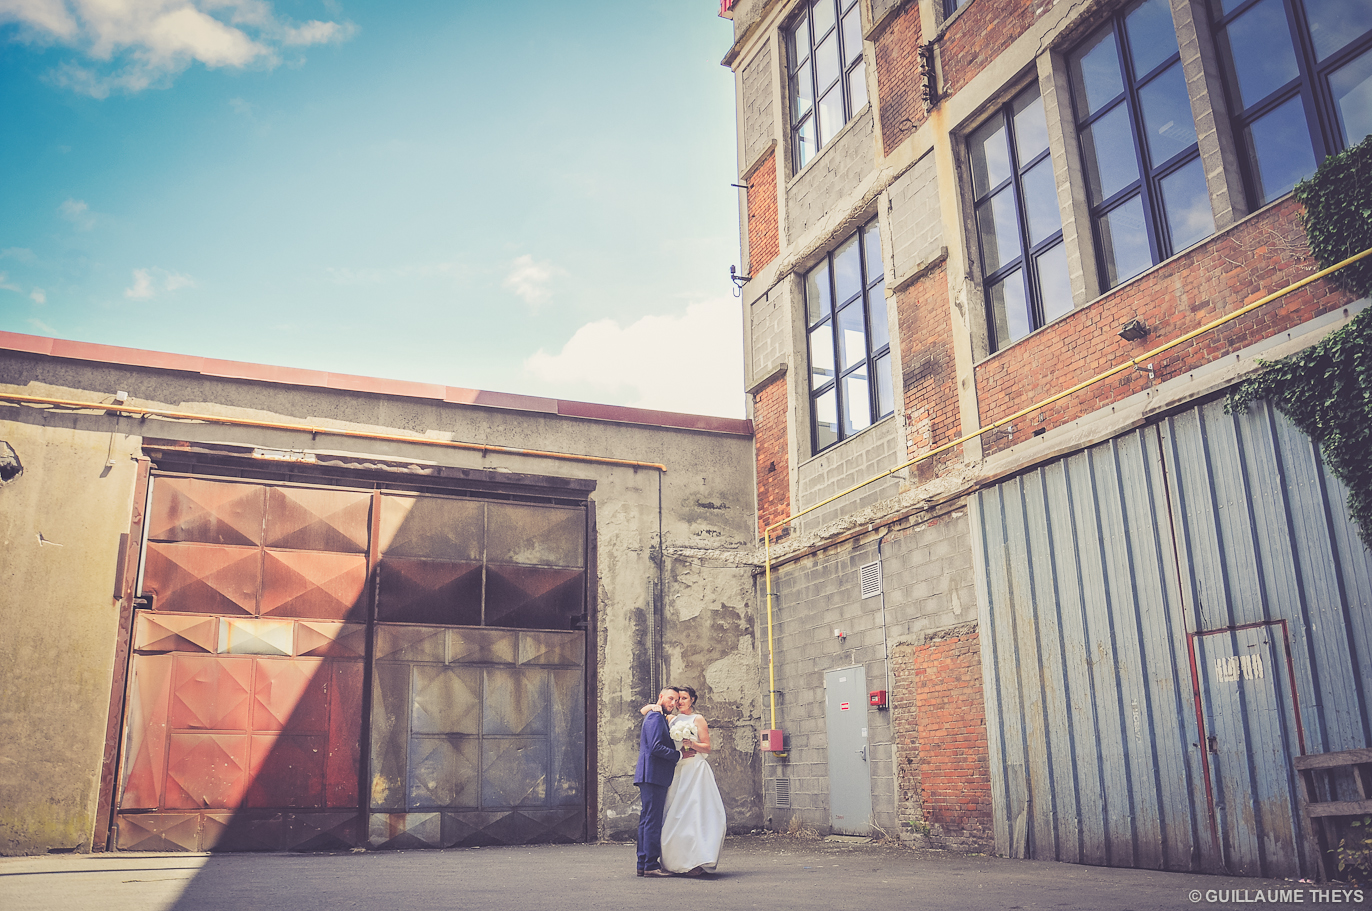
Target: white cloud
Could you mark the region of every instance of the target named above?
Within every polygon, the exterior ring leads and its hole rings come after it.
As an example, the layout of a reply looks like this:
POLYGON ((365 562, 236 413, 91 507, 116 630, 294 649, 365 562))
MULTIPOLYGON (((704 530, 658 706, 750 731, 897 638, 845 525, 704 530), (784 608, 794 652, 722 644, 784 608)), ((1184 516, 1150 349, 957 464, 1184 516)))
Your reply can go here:
POLYGON ((34 288, 29 295, 31 299, 40 305, 45 305, 47 301, 46 292, 41 288, 34 288))
POLYGON ((536 263, 531 255, 526 254, 515 259, 512 263, 512 268, 503 281, 503 286, 512 291, 531 305, 536 305, 547 299, 550 294, 548 285, 555 277, 566 274, 565 270, 553 265, 536 263))
POLYGON ((94 213, 90 212, 87 202, 68 197, 58 208, 60 214, 80 230, 89 231, 96 225, 96 219, 94 213))
POLYGON ((33 251, 27 248, 12 247, 8 248, 0 249, 0 258, 11 258, 24 263, 31 263, 35 262, 37 258, 33 251))
POLYGON ((0 289, 14 291, 19 293, 23 293, 22 287, 8 280, 8 274, 5 272, 0 272, 0 289))
POLYGON ((182 288, 195 286, 194 280, 188 276, 155 267, 146 269, 142 268, 133 270, 133 284, 123 292, 126 298, 138 300, 151 299, 163 291, 173 292, 182 288))
POLYGON ((252 65, 270 68, 279 63, 279 50, 347 40, 357 29, 352 23, 313 21, 296 24, 278 17, 270 4, 261 0, 0 0, 0 23, 17 22, 24 37, 36 43, 65 45, 87 58, 89 65, 68 60, 49 73, 49 78, 58 85, 101 99, 116 91, 131 93, 166 83, 193 63, 239 69, 252 65))
POLYGON ((556 355, 540 350, 524 361, 525 370, 554 387, 557 397, 609 400, 636 407, 734 417, 743 417, 743 371, 741 318, 737 302, 727 296, 690 305, 683 314, 644 317, 624 328, 609 318, 580 327, 556 355))
POLYGON ((42 333, 51 336, 56 335, 56 331, 45 323, 35 318, 31 318, 27 320, 28 325, 42 333))

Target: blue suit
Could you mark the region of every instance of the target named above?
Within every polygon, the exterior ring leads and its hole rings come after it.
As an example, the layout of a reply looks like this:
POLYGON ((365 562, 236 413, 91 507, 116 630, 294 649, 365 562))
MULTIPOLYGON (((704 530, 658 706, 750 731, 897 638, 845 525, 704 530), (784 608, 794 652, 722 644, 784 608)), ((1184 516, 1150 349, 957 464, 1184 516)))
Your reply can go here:
POLYGON ((668 723, 664 715, 657 712, 649 712, 644 721, 641 734, 640 749, 635 771, 634 784, 640 788, 641 808, 637 847, 637 867, 639 871, 655 870, 661 866, 661 838, 667 791, 672 782, 676 765, 681 757, 670 736, 668 723))

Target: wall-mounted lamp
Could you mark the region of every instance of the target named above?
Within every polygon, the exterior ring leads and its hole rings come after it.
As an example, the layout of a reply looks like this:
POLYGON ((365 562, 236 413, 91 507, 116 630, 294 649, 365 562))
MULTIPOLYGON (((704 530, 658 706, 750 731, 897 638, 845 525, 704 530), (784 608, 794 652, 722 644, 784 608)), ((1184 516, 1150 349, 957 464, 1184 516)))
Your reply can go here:
POLYGON ((738 274, 735 266, 729 266, 730 279, 735 286, 734 297, 741 297, 741 289, 747 282, 751 280, 751 276, 738 274))
POLYGON ((846 641, 846 632, 840 629, 836 628, 834 631, 834 636, 842 642, 846 641))
POLYGON ((1118 333, 1119 336, 1127 341, 1138 341, 1148 336, 1149 332, 1148 328, 1140 319, 1133 319, 1122 326, 1118 333))

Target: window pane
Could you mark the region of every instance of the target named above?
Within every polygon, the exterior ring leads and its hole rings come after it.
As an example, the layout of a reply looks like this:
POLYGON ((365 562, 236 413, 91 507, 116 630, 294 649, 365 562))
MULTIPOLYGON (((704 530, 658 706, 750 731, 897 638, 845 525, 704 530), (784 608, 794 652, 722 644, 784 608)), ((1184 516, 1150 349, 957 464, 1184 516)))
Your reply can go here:
POLYGON ((845 64, 853 62, 862 52, 862 42, 859 10, 856 5, 845 16, 842 23, 842 35, 845 64))
POLYGON ((984 274, 989 274, 1018 257, 1021 252, 1019 228, 1012 188, 1007 187, 978 207, 976 211, 982 250, 984 274))
POLYGON ((1221 33, 1219 42, 1221 56, 1231 89, 1239 99, 1239 110, 1246 109, 1298 76, 1297 62, 1282 0, 1263 0, 1229 24, 1221 33))
POLYGON ((1041 307, 1043 311, 1045 324, 1073 311, 1073 303, 1064 244, 1059 243, 1039 255, 1036 260, 1041 307))
POLYGON ((991 189, 1002 183, 1010 177, 1011 170, 1003 116, 998 115, 970 135, 968 145, 973 181, 974 197, 980 199, 991 189))
POLYGON ((846 370, 860 363, 865 363, 867 358, 866 335, 864 323, 864 308, 860 299, 839 311, 839 344, 841 363, 841 370, 846 370))
POLYGON ((834 26, 836 19, 836 13, 834 0, 819 0, 814 7, 812 13, 815 28, 814 33, 817 40, 821 38, 834 26))
POLYGON ((835 376, 832 329, 831 322, 827 321, 809 332, 811 372, 811 390, 819 388, 835 376))
POLYGON ((827 316, 832 309, 830 292, 829 273, 827 260, 805 275, 805 294, 807 309, 807 323, 811 324, 827 316))
POLYGON ((797 120, 807 114, 813 106, 814 96, 812 81, 809 67, 805 67, 792 78, 793 120, 797 120))
POLYGON ((887 307, 887 303, 884 292, 884 281, 879 283, 869 291, 868 298, 869 321, 871 333, 871 351, 879 351, 889 344, 889 333, 887 307))
POLYGON ((1304 5, 1317 57, 1323 60, 1372 29, 1372 5, 1365 0, 1305 0, 1304 5))
POLYGON ((1177 62, 1140 89, 1139 94, 1151 166, 1156 167, 1196 145, 1197 137, 1181 64, 1177 62))
POLYGON ((864 227, 864 250, 866 266, 866 278, 869 283, 883 275, 883 271, 879 224, 875 218, 864 227))
POLYGON ((802 17, 797 23, 791 35, 790 60, 793 69, 798 68, 803 61, 808 58, 810 47, 810 40, 808 24, 808 18, 802 17))
POLYGON ((1161 181, 1161 190, 1167 223, 1171 240, 1171 253, 1177 253, 1214 233, 1214 220, 1202 165, 1199 159, 1195 159, 1161 181))
POLYGON ((1137 180, 1139 175, 1133 137, 1126 105, 1120 104, 1080 133, 1092 203, 1101 203, 1137 180))
POLYGON ((1356 144, 1372 132, 1372 51, 1368 51, 1333 73, 1330 79, 1333 96, 1339 112, 1340 124, 1345 147, 1356 144))
POLYGON ((1061 230, 1061 217, 1051 158, 1045 158, 1023 175, 1021 179, 1021 190, 1027 219, 1030 246, 1034 246, 1061 230))
POLYGON ((818 110, 819 122, 819 147, 826 145, 843 126, 845 122, 842 97, 842 86, 836 86, 820 100, 818 110))
POLYGON ((821 450, 839 441, 839 431, 837 415, 837 388, 826 391, 814 399, 813 410, 813 417, 815 425, 815 442, 817 450, 821 450))
POLYGON ((1021 168, 1048 148, 1048 134, 1042 99, 1037 86, 1020 95, 1012 104, 1012 113, 1018 162, 1021 168))
POLYGON ((1170 56, 1178 53, 1178 46, 1170 9, 1166 0, 1148 0, 1125 17, 1125 29, 1132 57, 1135 79, 1142 77, 1154 69, 1170 56))
POLYGON ((819 148, 815 138, 815 117, 812 115, 801 124, 796 133, 798 168, 803 168, 814 156, 819 148))
POLYGON ((868 100, 867 88, 865 80, 865 62, 861 62, 848 74, 849 90, 849 95, 851 102, 851 112, 855 114, 868 100))
POLYGON ((828 89, 832 83, 838 79, 841 69, 839 61, 838 39, 836 35, 832 35, 819 44, 815 52, 816 80, 817 91, 821 93, 828 89))
POLYGON ((1106 27, 1068 58, 1078 119, 1084 119, 1124 92, 1115 36, 1112 27, 1106 27))
POLYGON ((1316 164, 1301 99, 1297 95, 1250 125, 1243 133, 1250 169, 1253 174, 1260 206, 1270 202, 1291 190, 1295 183, 1314 172, 1316 164))
POLYGON ((1003 280, 989 287, 988 292, 997 347, 1002 348, 1028 334, 1033 329, 1025 292, 1022 270, 1016 270, 1003 280))
POLYGON ((877 406, 878 418, 884 417, 894 412, 895 405, 893 380, 891 366, 891 358, 889 354, 877 360, 875 364, 875 379, 877 395, 877 406))
POLYGON ((1146 230, 1141 196, 1135 196, 1099 219, 1098 223, 1106 268, 1108 286, 1112 287, 1148 269, 1153 264, 1146 230))
POLYGON ((868 380, 864 370, 844 378, 842 382, 845 426, 845 436, 851 435, 871 425, 871 405, 868 380))
POLYGON ((858 247, 859 235, 854 234, 839 247, 833 256, 835 278, 836 300, 840 305, 859 293, 863 287, 860 257, 858 247))

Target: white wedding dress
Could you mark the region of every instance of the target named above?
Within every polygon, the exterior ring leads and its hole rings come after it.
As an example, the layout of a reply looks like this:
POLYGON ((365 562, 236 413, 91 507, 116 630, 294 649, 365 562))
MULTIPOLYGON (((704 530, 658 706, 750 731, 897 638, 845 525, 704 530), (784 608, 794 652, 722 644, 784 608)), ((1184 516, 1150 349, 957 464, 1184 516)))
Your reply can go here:
MULTIPOLYGON (((711 768, 705 755, 696 755, 679 760, 667 796, 662 835, 661 865, 670 872, 683 873, 698 867, 714 873, 722 848, 727 826, 724 806, 711 768)), ((673 726, 692 723, 697 716, 693 714, 681 716, 672 722, 673 726)))

